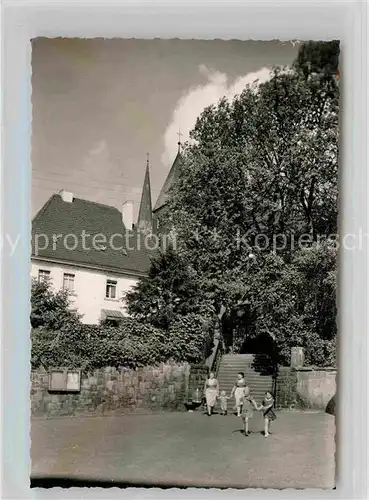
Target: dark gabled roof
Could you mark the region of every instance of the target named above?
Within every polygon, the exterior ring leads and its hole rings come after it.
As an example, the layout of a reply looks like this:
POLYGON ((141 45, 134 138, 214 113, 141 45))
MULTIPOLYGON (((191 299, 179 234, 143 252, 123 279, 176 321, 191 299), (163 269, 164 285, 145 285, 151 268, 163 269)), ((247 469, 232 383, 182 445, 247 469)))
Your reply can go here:
POLYGON ((180 151, 178 151, 177 155, 170 170, 168 175, 157 200, 154 208, 154 212, 165 206, 169 198, 170 190, 173 185, 177 180, 179 176, 181 163, 181 159, 182 159, 180 151))
POLYGON ((117 208, 81 199, 75 198, 71 203, 65 202, 59 194, 54 194, 46 203, 33 219, 32 226, 32 257, 83 265, 89 267, 134 274, 146 274, 149 268, 151 258, 154 252, 144 249, 144 240, 134 231, 131 230, 129 239, 126 238, 126 229, 122 221, 122 214, 117 208), (92 240, 95 235, 104 235, 108 243, 104 243, 100 240, 95 240, 95 249, 92 244, 92 240), (96 243, 106 248, 98 250, 96 243), (116 250, 112 247, 124 247, 124 250, 116 250), (53 235, 59 236, 53 244, 53 235), (36 247, 36 234, 38 242, 38 253, 36 247), (140 247, 136 241, 140 237, 140 247), (85 244, 83 244, 83 233, 85 237, 85 244), (121 235, 115 237, 111 240, 113 235, 121 235), (109 245, 110 239, 113 245, 109 245), (128 241, 128 248, 125 242, 128 241), (78 245, 74 248, 78 240, 78 245))

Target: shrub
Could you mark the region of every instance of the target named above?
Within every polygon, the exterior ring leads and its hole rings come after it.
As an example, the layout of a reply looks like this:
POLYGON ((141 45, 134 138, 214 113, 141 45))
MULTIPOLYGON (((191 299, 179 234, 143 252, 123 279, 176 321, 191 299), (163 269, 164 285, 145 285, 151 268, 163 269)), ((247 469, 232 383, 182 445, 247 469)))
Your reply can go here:
POLYGON ((49 280, 41 281, 32 278, 31 289, 31 310, 30 319, 32 328, 44 327, 50 330, 58 330, 68 323, 79 323, 81 315, 72 310, 68 292, 64 290, 54 291, 49 280))
POLYGON ((198 363, 209 355, 212 344, 211 326, 200 315, 190 314, 189 315, 176 318, 172 323, 168 331, 168 336, 166 348, 166 356, 171 359, 178 361, 184 360, 193 363, 198 363))
POLYGON ((150 365, 156 365, 162 362, 175 361, 201 362, 207 355, 211 339, 210 330, 211 325, 205 322, 198 315, 187 315, 179 318, 174 322, 169 330, 161 330, 150 325, 131 318, 125 318, 118 328, 102 326, 90 326, 78 324, 73 324, 58 331, 51 331, 45 328, 37 328, 32 331, 32 350, 31 361, 33 369, 42 366, 47 369, 52 367, 67 366, 71 368, 79 368, 86 371, 109 366, 133 368, 150 365))

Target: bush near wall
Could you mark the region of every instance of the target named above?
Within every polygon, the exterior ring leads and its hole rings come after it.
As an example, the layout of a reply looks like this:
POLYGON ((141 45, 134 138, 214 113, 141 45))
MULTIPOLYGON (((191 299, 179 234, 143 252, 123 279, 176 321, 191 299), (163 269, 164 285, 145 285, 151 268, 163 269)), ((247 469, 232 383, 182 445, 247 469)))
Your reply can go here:
POLYGON ((278 374, 276 388, 276 403, 277 407, 282 408, 295 408, 297 401, 297 376, 296 372, 289 367, 280 367, 278 374))
POLYGON ((134 368, 146 366, 153 366, 167 361, 200 363, 207 357, 209 348, 211 344, 212 334, 208 324, 200 316, 193 314, 176 318, 167 330, 161 330, 131 318, 124 318, 119 327, 95 326, 89 326, 74 322, 55 331, 44 328, 33 329, 31 333, 32 346, 31 355, 31 362, 33 370, 42 367, 46 369, 60 367, 79 368, 86 372, 105 367, 121 367, 134 368))

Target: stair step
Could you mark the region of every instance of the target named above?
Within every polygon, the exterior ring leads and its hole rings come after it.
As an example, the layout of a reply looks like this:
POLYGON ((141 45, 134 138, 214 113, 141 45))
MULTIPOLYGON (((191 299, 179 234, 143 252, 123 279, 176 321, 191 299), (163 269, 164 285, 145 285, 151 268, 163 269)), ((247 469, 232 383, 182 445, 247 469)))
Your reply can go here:
MULTIPOLYGON (((274 382, 273 381, 272 379, 263 381, 254 381, 249 379, 245 381, 247 385, 251 385, 259 387, 263 387, 267 385, 269 385, 274 382)), ((218 376, 218 381, 220 381, 224 384, 233 385, 235 385, 235 381, 233 380, 229 380, 225 379, 220 376, 218 376)))
POLYGON ((240 354, 236 353, 238 354, 224 354, 223 357, 227 359, 228 358, 251 358, 255 357, 255 354, 240 354))
MULTIPOLYGON (((261 377, 255 377, 247 376, 247 374, 245 374, 245 379, 247 382, 252 380, 253 381, 257 383, 266 381, 273 380, 273 377, 267 377, 269 376, 261 377)), ((217 379, 218 378, 222 377, 222 379, 235 382, 236 381, 236 377, 233 377, 225 376, 221 373, 218 373, 217 379)))
MULTIPOLYGON (((225 390, 229 396, 237 378, 237 374, 240 372, 244 373, 246 382, 250 389, 253 396, 256 400, 261 402, 267 390, 272 390, 274 386, 274 382, 273 377, 269 374, 262 373, 269 365, 269 361, 267 357, 260 356, 256 356, 252 354, 227 354, 222 356, 217 374, 220 390, 225 390)), ((234 405, 234 401, 230 400, 230 405, 234 405)))
POLYGON ((224 357, 227 360, 231 359, 232 360, 255 360, 259 361, 264 360, 269 360, 270 358, 266 355, 258 355, 240 354, 225 354, 224 357))

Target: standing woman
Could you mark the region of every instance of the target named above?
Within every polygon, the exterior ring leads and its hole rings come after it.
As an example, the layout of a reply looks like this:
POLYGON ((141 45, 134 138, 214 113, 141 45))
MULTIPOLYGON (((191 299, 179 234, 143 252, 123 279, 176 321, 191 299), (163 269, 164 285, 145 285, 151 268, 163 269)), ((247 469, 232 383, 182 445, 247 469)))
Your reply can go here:
POLYGON ((237 379, 234 386, 233 386, 231 394, 231 398, 234 395, 236 402, 237 416, 240 417, 244 401, 245 396, 246 382, 244 378, 244 374, 243 372, 239 372, 237 376, 237 379))
POLYGON ((219 385, 214 373, 212 372, 211 372, 208 379, 206 380, 205 385, 205 394, 207 409, 208 417, 212 414, 214 408, 219 392, 219 385))

